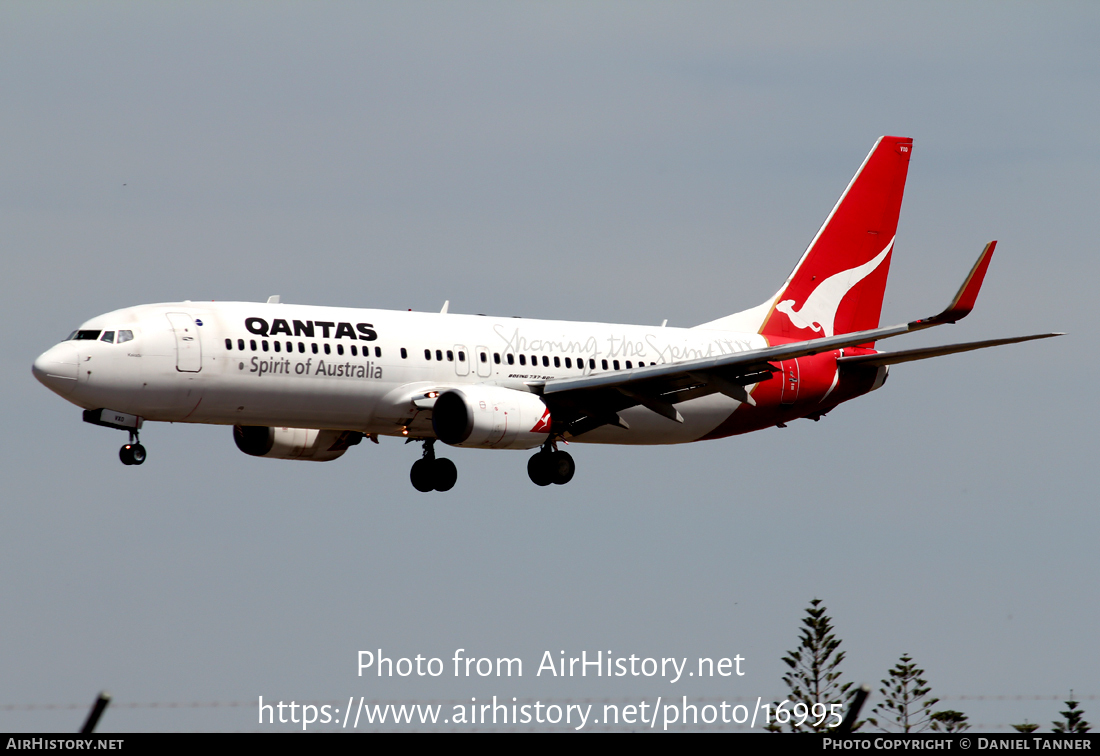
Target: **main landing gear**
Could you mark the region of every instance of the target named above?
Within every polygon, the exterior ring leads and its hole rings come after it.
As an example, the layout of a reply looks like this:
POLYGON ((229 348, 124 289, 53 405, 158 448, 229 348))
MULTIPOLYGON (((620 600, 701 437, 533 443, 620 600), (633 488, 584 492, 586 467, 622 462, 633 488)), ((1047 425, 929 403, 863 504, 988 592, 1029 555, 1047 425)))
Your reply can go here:
POLYGON ((548 442, 541 451, 529 459, 528 466, 528 473, 531 480, 540 487, 552 484, 563 485, 569 482, 573 478, 575 471, 575 464, 571 456, 567 452, 555 450, 552 443, 548 442))
POLYGON ((136 430, 129 430, 130 442, 124 445, 120 448, 119 455, 121 462, 125 465, 140 465, 144 463, 147 456, 145 447, 138 442, 138 434, 136 430))
POLYGON ((434 490, 443 492, 452 489, 457 480, 457 469, 453 462, 446 458, 436 458, 434 451, 434 439, 424 440, 424 450, 422 458, 413 464, 410 475, 411 483, 418 491, 427 492, 434 490))

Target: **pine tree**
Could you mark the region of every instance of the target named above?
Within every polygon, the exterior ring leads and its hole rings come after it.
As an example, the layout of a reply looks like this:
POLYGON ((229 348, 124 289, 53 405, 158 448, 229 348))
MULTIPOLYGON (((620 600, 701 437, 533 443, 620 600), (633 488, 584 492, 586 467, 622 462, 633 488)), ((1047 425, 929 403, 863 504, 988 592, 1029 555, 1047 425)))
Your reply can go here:
POLYGON ((918 668, 907 654, 901 656, 897 665, 888 672, 888 678, 881 680, 882 686, 879 691, 885 699, 873 708, 872 712, 875 716, 867 718, 869 723, 886 731, 894 729, 904 732, 919 732, 929 727, 932 723, 932 708, 940 699, 927 697, 931 689, 924 677, 924 670, 918 668))
POLYGON ((950 733, 963 731, 969 729, 968 717, 961 712, 950 710, 944 710, 932 714, 930 718, 932 720, 931 729, 934 731, 941 731, 950 733))
POLYGON ((1039 725, 1037 724, 1028 723, 1025 718, 1024 724, 1016 724, 1010 725, 1018 732, 1028 734, 1033 732, 1038 729, 1039 725))
MULTIPOLYGON (((831 623, 821 600, 814 598, 803 619, 799 646, 781 659, 792 670, 781 678, 790 691, 787 710, 800 703, 811 709, 817 703, 826 705, 842 703, 842 716, 854 694, 851 681, 842 683, 839 667, 845 656, 844 651, 837 651, 842 641, 835 637, 831 623)), ((797 722, 802 717, 793 717, 785 724, 791 732, 824 732, 836 726, 836 718, 831 716, 821 717, 809 716, 800 726, 797 722), (815 724, 820 718, 821 724, 815 724)), ((852 729, 856 730, 863 722, 857 722, 852 729)), ((771 731, 778 731, 779 727, 770 727, 771 731)))
POLYGON ((1077 708, 1079 701, 1073 700, 1073 694, 1071 690, 1071 697, 1065 703, 1069 710, 1060 712, 1067 719, 1064 721, 1054 721, 1052 731, 1056 733, 1087 733, 1090 729, 1090 723, 1083 720, 1083 711, 1077 708))

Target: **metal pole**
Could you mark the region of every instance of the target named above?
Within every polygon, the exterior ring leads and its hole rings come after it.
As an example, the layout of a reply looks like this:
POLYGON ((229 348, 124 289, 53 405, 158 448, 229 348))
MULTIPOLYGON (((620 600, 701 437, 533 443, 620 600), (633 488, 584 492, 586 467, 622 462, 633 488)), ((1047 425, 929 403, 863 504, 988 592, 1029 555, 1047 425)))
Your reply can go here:
POLYGON ((849 710, 841 724, 836 729, 836 733, 842 735, 850 734, 857 719, 860 711, 870 691, 868 686, 862 685, 856 692, 849 710))
POLYGON ((98 696, 81 730, 81 734, 91 734, 94 730, 99 720, 111 699, 110 695, 104 691, 101 691, 98 696))

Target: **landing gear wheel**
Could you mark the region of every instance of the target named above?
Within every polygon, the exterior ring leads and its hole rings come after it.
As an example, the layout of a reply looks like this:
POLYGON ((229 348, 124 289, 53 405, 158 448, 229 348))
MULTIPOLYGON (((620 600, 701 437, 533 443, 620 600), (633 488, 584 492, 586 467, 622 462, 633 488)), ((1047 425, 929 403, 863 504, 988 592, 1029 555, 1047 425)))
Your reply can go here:
POLYGON ((561 451, 549 453, 546 465, 551 473, 551 482, 558 485, 563 485, 571 481, 575 473, 575 464, 571 456, 567 452, 561 451))
POLYGON ((125 465, 139 465, 143 464, 147 456, 145 448, 138 442, 133 444, 127 444, 122 447, 119 452, 120 461, 125 465))
POLYGON ((436 458, 434 451, 434 439, 427 439, 425 443, 423 457, 412 465, 410 476, 412 484, 419 492, 428 492, 433 490, 443 492, 452 489, 456 483, 458 475, 457 468, 451 460, 444 458, 436 458))
POLYGON ((527 467, 529 476, 532 482, 541 487, 550 485, 553 481, 553 471, 549 462, 550 454, 542 452, 530 457, 527 467))
POLYGON ((435 460, 433 472, 434 478, 434 487, 436 491, 444 492, 453 488, 457 480, 458 472, 456 467, 452 461, 446 458, 439 458, 435 460))
POLYGON ((435 489, 436 484, 434 472, 435 464, 435 459, 422 458, 414 463, 411 469, 410 476, 413 487, 420 492, 429 492, 435 489))

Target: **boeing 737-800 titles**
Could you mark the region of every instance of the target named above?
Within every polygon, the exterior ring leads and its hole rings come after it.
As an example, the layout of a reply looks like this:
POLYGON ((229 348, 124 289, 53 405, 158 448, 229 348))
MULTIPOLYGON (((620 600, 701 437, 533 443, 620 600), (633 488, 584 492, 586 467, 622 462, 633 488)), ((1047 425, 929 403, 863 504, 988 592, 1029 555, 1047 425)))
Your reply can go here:
POLYGON ((267 303, 187 302, 135 306, 94 317, 34 361, 33 374, 51 390, 84 409, 84 421, 129 432, 130 440, 119 452, 124 465, 142 465, 147 455, 137 436, 146 421, 232 425, 235 443, 246 454, 270 458, 324 461, 336 459, 362 440, 390 436, 423 442, 423 455, 412 465, 411 481, 419 491, 450 490, 458 478, 454 463, 435 454, 436 441, 455 446, 491 449, 540 449, 528 461, 529 478, 538 485, 565 484, 574 476, 574 461, 557 443, 666 444, 715 439, 784 424, 800 417, 817 420, 841 403, 881 387, 892 364, 1057 335, 1043 334, 892 352, 876 351, 875 341, 959 320, 971 312, 996 244, 988 243, 952 303, 939 315, 888 328, 878 326, 913 140, 886 136, 878 140, 783 286, 760 306, 688 329, 448 314, 359 309, 283 304, 274 296, 267 303))

